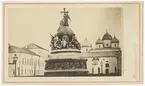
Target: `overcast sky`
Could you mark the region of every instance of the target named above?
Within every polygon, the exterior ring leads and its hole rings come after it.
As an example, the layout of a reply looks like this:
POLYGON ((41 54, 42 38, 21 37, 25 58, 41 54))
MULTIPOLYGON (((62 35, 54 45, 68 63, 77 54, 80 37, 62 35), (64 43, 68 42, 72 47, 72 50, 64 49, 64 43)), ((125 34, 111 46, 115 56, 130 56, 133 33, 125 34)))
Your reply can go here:
POLYGON ((65 7, 67 11, 68 9, 71 20, 69 23, 70 26, 69 27, 73 30, 77 37, 81 44, 85 38, 86 36, 90 42, 94 45, 96 40, 100 37, 102 38, 102 37, 106 32, 106 28, 108 32, 108 33, 113 36, 116 35, 116 36, 120 41, 120 47, 122 47, 123 37, 122 18, 122 12, 120 8, 108 8, 88 7, 70 7, 64 6, 62 7, 30 7, 24 8, 26 7, 20 8, 7 8, 6 14, 7 18, 8 32, 8 42, 13 45, 20 47, 22 47, 30 43, 34 43, 44 48, 49 49, 50 45, 50 41, 51 37, 49 34, 54 34, 56 33, 59 26, 60 21, 63 17, 63 14, 59 12, 64 9, 62 8, 65 7))

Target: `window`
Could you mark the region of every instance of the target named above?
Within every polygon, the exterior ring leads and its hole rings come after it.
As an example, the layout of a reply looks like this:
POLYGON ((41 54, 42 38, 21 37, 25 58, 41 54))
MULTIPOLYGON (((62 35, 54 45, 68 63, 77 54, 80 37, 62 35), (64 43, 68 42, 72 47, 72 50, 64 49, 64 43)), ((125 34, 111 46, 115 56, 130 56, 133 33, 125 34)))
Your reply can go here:
POLYGON ((116 47, 116 44, 113 45, 116 47))
POLYGON ((94 68, 92 68, 92 74, 94 74, 94 68))
POLYGON ((27 71, 26 70, 25 68, 25 75, 27 71))
POLYGON ((36 67, 37 65, 37 58, 36 60, 36 67))
POLYGON ((108 46, 108 44, 105 45, 108 46))
POLYGON ((21 74, 23 77, 23 68, 21 68, 21 74))
POLYGON ((85 50, 88 51, 88 49, 85 50))
POLYGON ((26 64, 26 57, 25 59, 25 66, 26 64))
POLYGON ((115 68, 115 74, 117 71, 115 66, 115 68))
POLYGON ((29 59, 27 59, 27 65, 29 65, 29 59))
POLYGON ((30 63, 30 65, 33 65, 33 62, 31 58, 30 63))
POLYGON ((109 64, 107 62, 105 66, 108 67, 109 67, 109 64))
POLYGON ((99 47, 100 49, 100 44, 99 47))
POLYGON ((105 70, 106 74, 109 74, 109 69, 107 69, 105 70))
POLYGON ((38 66, 40 66, 39 59, 38 61, 38 66))
POLYGON ((93 58, 92 61, 93 64, 91 65, 97 65, 99 60, 99 58, 93 58))
POLYGON ((100 73, 100 68, 98 68, 98 73, 100 73))
POLYGON ((31 58, 30 64, 33 65, 33 60, 31 58))
POLYGON ((24 58, 22 58, 22 64, 24 64, 24 58))

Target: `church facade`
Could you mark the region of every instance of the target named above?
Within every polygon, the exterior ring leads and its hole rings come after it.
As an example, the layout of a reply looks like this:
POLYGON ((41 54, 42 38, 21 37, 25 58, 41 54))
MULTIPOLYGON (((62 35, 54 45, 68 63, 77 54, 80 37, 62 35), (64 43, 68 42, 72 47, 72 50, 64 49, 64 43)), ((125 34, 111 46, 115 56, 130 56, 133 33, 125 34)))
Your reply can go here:
POLYGON ((107 31, 103 36, 102 38, 98 38, 98 39, 95 44, 95 45, 94 49, 91 45, 91 42, 90 44, 86 38, 85 41, 82 45, 81 47, 82 51, 82 57, 87 58, 87 68, 89 72, 89 74, 93 74, 108 75, 121 75, 121 49, 119 47, 119 40, 114 36, 113 38, 107 31))

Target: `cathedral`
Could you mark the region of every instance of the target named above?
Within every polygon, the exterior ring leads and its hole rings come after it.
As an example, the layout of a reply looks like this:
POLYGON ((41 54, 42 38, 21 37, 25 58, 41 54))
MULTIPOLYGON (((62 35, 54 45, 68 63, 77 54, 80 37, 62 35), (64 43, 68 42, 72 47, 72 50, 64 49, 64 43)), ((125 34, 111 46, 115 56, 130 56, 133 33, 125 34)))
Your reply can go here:
POLYGON ((119 47, 119 40, 115 37, 117 36, 112 37, 106 30, 106 32, 103 36, 102 38, 98 38, 95 43, 95 47, 94 48, 92 47, 90 42, 87 39, 87 37, 84 41, 84 44, 83 42, 81 48, 82 50, 82 57, 87 58, 87 68, 90 74, 107 75, 121 75, 121 49, 119 47))

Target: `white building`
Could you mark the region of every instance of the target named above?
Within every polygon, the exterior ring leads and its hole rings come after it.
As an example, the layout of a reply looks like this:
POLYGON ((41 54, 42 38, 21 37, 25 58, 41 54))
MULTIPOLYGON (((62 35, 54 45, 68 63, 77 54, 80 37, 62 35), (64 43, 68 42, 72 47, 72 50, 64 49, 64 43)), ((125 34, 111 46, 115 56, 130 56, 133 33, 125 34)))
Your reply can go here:
POLYGON ((19 48, 15 46, 11 45, 9 45, 9 58, 8 56, 9 71, 8 69, 9 76, 32 76, 39 75, 40 72, 39 71, 40 66, 39 62, 40 56, 33 52, 27 49, 23 48, 19 48), (15 57, 17 58, 16 63, 14 63, 14 57, 15 57))
POLYGON ((40 69, 39 67, 40 71, 39 69, 40 73, 38 74, 43 75, 44 75, 45 61, 46 60, 48 59, 49 55, 50 55, 48 50, 37 45, 33 43, 29 44, 24 47, 26 48, 40 56, 39 63, 40 61, 40 67, 39 65, 40 69))
POLYGON ((98 39, 95 44, 96 46, 95 48, 91 48, 90 43, 86 41, 88 43, 85 43, 85 48, 83 43, 82 45, 82 57, 87 58, 87 68, 90 74, 114 74, 121 75, 121 51, 119 47, 119 41, 114 35, 113 39, 112 36, 106 32, 102 38, 103 39, 99 38, 98 39), (89 45, 86 45, 87 44, 89 45))

